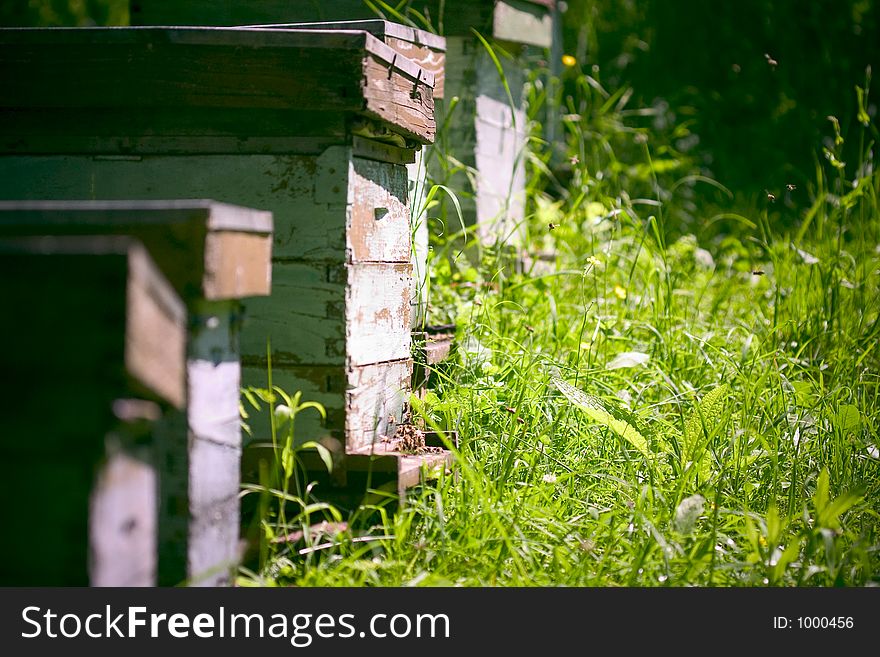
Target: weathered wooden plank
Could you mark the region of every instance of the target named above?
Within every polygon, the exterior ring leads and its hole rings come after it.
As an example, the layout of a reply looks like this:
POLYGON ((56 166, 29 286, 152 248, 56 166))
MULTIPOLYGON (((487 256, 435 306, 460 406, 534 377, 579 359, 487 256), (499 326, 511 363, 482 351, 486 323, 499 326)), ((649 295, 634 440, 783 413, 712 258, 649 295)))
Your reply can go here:
POLYGON ((356 111, 362 107, 359 74, 369 35, 339 31, 330 33, 208 28, 73 28, 0 30, 0 77, 5 89, 1 107, 84 108, 195 108, 210 107, 356 111))
POLYGON ((260 295, 268 295, 271 288, 271 263, 272 247, 271 234, 259 234, 229 231, 217 231, 208 234, 205 244, 204 262, 207 275, 205 281, 205 297, 212 300, 223 299, 237 299, 260 295))
POLYGON ((89 577, 91 586, 106 587, 130 586, 135 587, 155 586, 157 582, 157 541, 158 479, 153 465, 131 457, 122 452, 110 456, 99 472, 90 500, 89 521, 90 546, 89 577))
POLYGON ((345 266, 303 262, 275 262, 272 297, 250 300, 247 305, 245 323, 242 333, 242 353, 249 357, 248 362, 265 363, 267 343, 271 344, 273 363, 277 365, 309 365, 344 364, 346 356, 345 344, 346 334, 345 314, 347 275, 345 266))
MULTIPOLYGON (((364 31, 309 31, 231 28, 60 28, 51 30, 0 29, 0 85, 6 90, 0 101, 6 123, 26 117, 21 110, 85 110, 126 112, 139 109, 166 110, 177 112, 226 109, 360 113, 382 120, 390 129, 421 144, 431 142, 434 132, 431 91, 434 76, 364 31), (412 93, 413 85, 419 87, 419 94, 412 93)), ((292 137, 298 131, 295 123, 281 133, 292 137)), ((14 127, 22 133, 30 124, 25 120, 14 127)), ((142 133, 128 133, 133 137, 144 137, 142 133)))
POLYGON ((205 201, 0 201, 0 235, 54 235, 99 233, 132 235, 143 241, 178 292, 186 297, 202 297, 210 299, 224 299, 269 294, 271 280, 270 264, 272 220, 270 213, 205 201))
POLYGON ((411 326, 416 329, 425 323, 427 316, 428 292, 428 275, 429 233, 427 211, 425 204, 428 192, 427 171, 425 155, 423 151, 418 151, 415 162, 407 166, 409 193, 412 277, 411 310, 411 326))
POLYGON ((128 108, 123 112, 116 109, 89 108, 64 110, 31 108, 24 111, 0 107, 0 149, 7 153, 34 154, 92 154, 126 156, 166 154, 285 154, 298 153, 318 155, 332 145, 348 143, 347 115, 333 112, 239 108, 200 108, 197 113, 172 110, 128 108), (296 133, 291 135, 291 126, 298 126, 296 133))
POLYGON ((409 213, 407 194, 407 172, 404 167, 385 164, 354 157, 351 162, 350 180, 349 184, 352 200, 346 234, 351 262, 410 262, 410 240, 409 213))
POLYGON ((532 45, 544 48, 551 48, 553 36, 552 17, 552 3, 521 0, 497 0, 493 15, 493 35, 495 39, 532 45))
MULTIPOLYGON (((280 23, 263 23, 245 26, 249 27, 276 28, 303 30, 361 30, 366 31, 391 46, 389 39, 395 39, 414 45, 421 46, 442 52, 445 48, 445 41, 443 37, 428 31, 415 28, 396 22, 375 17, 370 19, 331 21, 320 21, 280 23)), ((300 12, 305 13, 308 9, 300 8, 300 12)))
POLYGON ((525 200, 525 167, 527 135, 526 116, 521 95, 524 81, 521 69, 506 61, 502 65, 514 98, 514 108, 510 104, 494 64, 484 52, 477 57, 477 75, 475 164, 478 172, 476 188, 476 207, 480 238, 483 243, 492 243, 497 240, 513 245, 522 244, 523 227, 516 225, 523 220, 525 200))
MULTIPOLYGON (((522 240, 521 223, 524 217, 525 157, 527 126, 523 93, 524 75, 520 62, 502 59, 501 63, 513 100, 513 108, 495 65, 482 45, 469 37, 447 37, 447 95, 460 98, 448 119, 450 129, 437 148, 453 156, 472 171, 457 171, 447 180, 442 161, 434 157, 428 166, 432 176, 465 191, 460 198, 463 217, 466 225, 476 225, 481 242, 492 244, 499 240, 516 247, 522 240)), ((447 203, 443 215, 448 225, 455 226, 459 220, 447 203)), ((451 107, 444 103, 438 107, 438 122, 445 122, 451 107)))
POLYGON ((198 438, 192 438, 189 453, 190 473, 198 473, 198 477, 190 477, 189 490, 189 503, 192 516, 196 518, 211 511, 216 506, 238 496, 240 489, 240 463, 241 451, 238 446, 229 446, 198 438))
POLYGON ((378 38, 399 53, 434 75, 434 98, 442 98, 444 91, 445 40, 441 36, 401 24, 379 19, 368 20, 332 21, 301 23, 276 23, 247 26, 277 29, 320 30, 364 30, 378 38))
POLYGON ((271 344, 273 364, 278 366, 295 365, 366 364, 406 358, 409 354, 409 322, 411 291, 411 264, 405 263, 360 263, 342 268, 316 266, 305 263, 276 263, 273 295, 266 300, 250 300, 242 345, 242 351, 250 357, 248 363, 263 362, 267 344, 271 344))
MULTIPOLYGON (((401 134, 423 144, 433 143, 436 133, 436 126, 434 118, 433 75, 423 69, 418 68, 415 75, 405 74, 388 68, 387 63, 373 57, 364 60, 363 73, 365 81, 363 91, 366 103, 363 114, 376 118, 396 128, 401 134)), ((411 61, 395 54, 396 62, 401 63, 411 61)))
POLYGON ((346 447, 348 451, 357 451, 381 440, 383 436, 390 436, 396 423, 400 422, 402 413, 408 400, 412 370, 412 360, 403 360, 386 363, 350 368, 348 372, 348 381, 349 389, 345 395, 346 423, 346 447))
POLYGON ((411 263, 395 264, 364 263, 350 266, 349 275, 349 284, 346 302, 346 344, 347 364, 355 366, 410 358, 410 337, 411 263))
POLYGON ((228 586, 232 584, 239 559, 238 546, 240 515, 240 502, 237 495, 200 511, 191 521, 189 541, 190 545, 187 564, 188 579, 187 583, 191 586, 228 586))
POLYGON ((445 41, 443 47, 443 51, 439 51, 430 47, 402 38, 386 36, 385 42, 400 54, 415 62, 420 66, 434 75, 434 81, 433 94, 434 98, 443 98, 445 93, 445 41))
POLYGON ((339 156, 332 177, 324 167, 320 176, 315 175, 323 160, 307 156, 249 155, 193 155, 188 157, 178 156, 149 156, 124 159, 82 156, 0 157, 0 199, 102 199, 109 200, 187 198, 211 198, 224 202, 271 212, 274 218, 273 256, 281 259, 343 260, 345 245, 345 215, 336 210, 346 204, 348 179, 344 156, 339 156))
POLYGON ((353 155, 360 158, 395 164, 410 164, 415 161, 415 155, 418 151, 388 143, 378 141, 372 138, 372 130, 367 129, 364 135, 359 134, 360 130, 355 127, 352 131, 351 147, 353 155))
POLYGON ((127 308, 125 366, 130 376, 180 409, 187 402, 184 387, 185 371, 180 355, 186 352, 186 312, 182 302, 174 293, 169 284, 141 246, 130 250, 129 260, 130 272, 127 287, 127 308))

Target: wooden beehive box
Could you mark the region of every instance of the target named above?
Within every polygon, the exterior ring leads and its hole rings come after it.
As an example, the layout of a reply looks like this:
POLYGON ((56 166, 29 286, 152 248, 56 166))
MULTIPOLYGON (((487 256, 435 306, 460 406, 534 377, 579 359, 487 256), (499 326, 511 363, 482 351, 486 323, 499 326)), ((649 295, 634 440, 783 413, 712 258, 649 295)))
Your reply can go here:
MULTIPOLYGON (((326 428, 314 414, 303 414, 296 428, 302 441, 330 434, 344 444, 346 454, 364 455, 400 421, 410 388, 410 310, 412 275, 406 167, 420 146, 434 140, 433 76, 367 32, 213 28, 92 28, 0 31, 0 198, 113 199, 206 198, 271 211, 274 217, 272 295, 247 302, 241 341, 243 384, 266 387, 269 342, 275 385, 322 403, 329 410, 326 428)), ((251 422, 258 440, 268 438, 262 415, 251 422)))
MULTIPOLYGON (((472 172, 442 165, 436 160, 430 174, 457 189, 472 189, 472 195, 464 198, 462 205, 465 223, 476 226, 476 235, 481 243, 506 245, 518 251, 524 242, 525 192, 525 169, 528 129, 524 87, 528 71, 525 56, 528 48, 550 48, 552 40, 552 16, 555 0, 510 0, 467 2, 460 0, 446 0, 444 15, 439 15, 440 3, 413 0, 412 7, 431 13, 435 21, 442 21, 447 43, 446 78, 446 101, 438 104, 438 123, 448 121, 448 129, 435 148, 471 168, 472 172), (495 52, 503 73, 502 77, 490 53, 473 31, 477 29, 495 52), (449 101, 458 98, 456 105, 449 101)), ((448 223, 456 221, 452 206, 446 203, 444 220, 448 223)))
MULTIPOLYGON (((318 21, 325 13, 317 3, 294 3, 258 2, 223 4, 219 3, 170 3, 145 0, 132 2, 130 9, 133 23, 140 25, 213 25, 261 27, 271 29, 326 30, 362 30, 368 32, 434 76, 433 97, 435 101, 444 98, 445 40, 436 34, 363 14, 364 6, 359 9, 360 20, 344 20, 353 17, 335 10, 333 21, 318 21), (287 19, 295 22, 278 22, 287 19)), ((427 160, 430 156, 424 148, 416 152, 414 162, 407 164, 413 247, 413 297, 411 305, 411 320, 414 328, 420 328, 425 324, 427 312, 429 230, 423 206, 427 193, 427 160)))
MULTIPOLYGON (((432 33, 380 19, 366 19, 346 21, 258 25, 252 26, 273 29, 322 30, 365 30, 402 55, 434 75, 433 97, 436 101, 443 98, 445 69, 445 39, 432 33)), ((425 146, 416 152, 414 161, 406 165, 409 185, 408 194, 412 248, 413 284, 411 306, 411 321, 413 329, 421 329, 427 321, 429 231, 426 211, 424 206, 428 192, 427 161, 430 157, 430 146, 425 146)))
POLYGON ((187 387, 185 419, 166 423, 167 440, 160 473, 163 493, 159 553, 159 584, 175 584, 185 581, 206 585, 228 584, 238 552, 241 433, 238 417, 240 381, 239 325, 241 314, 241 299, 270 294, 272 221, 270 213, 208 201, 0 201, 0 236, 117 234, 134 236, 142 242, 188 307, 187 356, 187 387))
POLYGON ((71 585, 150 586, 157 582, 160 479, 155 426, 168 409, 184 407, 186 308, 141 244, 128 238, 102 236, 0 240, 0 295, 9 313, 0 324, 0 372, 0 460, 2 464, 0 516, 5 536, 0 547, 0 585, 71 585))
MULTIPOLYGON (((447 39, 443 100, 437 104, 437 124, 449 126, 439 137, 436 149, 468 168, 431 158, 430 173, 435 180, 443 181, 462 194, 461 203, 466 224, 476 226, 477 234, 484 245, 501 242, 517 249, 523 240, 525 178, 526 110, 523 89, 527 71, 523 55, 526 48, 550 48, 553 41, 553 15, 556 0, 412 0, 392 3, 401 14, 415 19, 415 14, 406 14, 409 7, 428 19, 435 31, 447 39), (477 31, 496 49, 500 48, 513 57, 498 56, 510 93, 509 97, 493 60, 473 31, 477 31)), ((374 11, 361 0, 318 1, 258 0, 219 3, 212 0, 131 0, 130 13, 133 24, 227 25, 311 21, 340 21, 377 18, 374 11)), ((459 221, 451 204, 446 203, 444 219, 447 227, 456 227, 459 221)))

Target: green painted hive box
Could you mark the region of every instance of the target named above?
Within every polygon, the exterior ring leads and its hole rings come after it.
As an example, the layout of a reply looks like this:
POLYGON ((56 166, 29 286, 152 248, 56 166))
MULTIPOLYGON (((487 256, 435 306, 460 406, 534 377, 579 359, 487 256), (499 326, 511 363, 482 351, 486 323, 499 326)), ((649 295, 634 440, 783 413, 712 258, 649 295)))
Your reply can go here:
MULTIPOLYGON (((437 139, 438 157, 430 157, 429 170, 433 179, 444 182, 461 194, 463 217, 484 244, 502 243, 518 249, 525 238, 523 229, 525 184, 526 106, 523 90, 528 66, 524 57, 527 49, 552 48, 555 0, 411 0, 405 3, 390 3, 406 18, 445 37, 446 47, 443 99, 437 102, 437 124, 449 126, 437 139), (493 60, 473 30, 478 31, 496 52, 511 94, 510 99, 493 60)), ((246 2, 203 0, 131 0, 130 11, 132 23, 146 25, 233 25, 312 21, 342 21, 378 18, 363 0, 340 0, 325 2, 318 0, 253 0, 246 2)), ((444 219, 446 226, 458 226, 458 217, 451 204, 444 204, 444 219)))
MULTIPOLYGON (((443 98, 444 90, 446 44, 444 38, 426 31, 380 19, 357 20, 328 22, 266 24, 253 26, 271 29, 324 30, 365 30, 402 55, 434 75, 433 97, 436 101, 443 98)), ((429 230, 425 204, 428 193, 427 163, 431 156, 431 146, 427 145, 416 152, 414 162, 407 164, 409 189, 410 225, 412 244, 413 286, 411 304, 411 322, 414 330, 421 330, 427 322, 429 230)))
MULTIPOLYGON (((322 403, 329 413, 325 426, 310 412, 296 426, 300 439, 336 439, 345 455, 366 455, 399 424, 408 398, 411 372, 410 305, 413 289, 406 164, 413 162, 417 150, 434 140, 433 75, 364 30, 185 28, 4 29, 0 38, 0 199, 127 199, 206 198, 271 212, 274 216, 272 296, 247 301, 241 339, 242 384, 266 387, 269 348, 274 384, 322 403)), ((268 439, 267 418, 264 413, 250 419, 256 440, 268 439)))

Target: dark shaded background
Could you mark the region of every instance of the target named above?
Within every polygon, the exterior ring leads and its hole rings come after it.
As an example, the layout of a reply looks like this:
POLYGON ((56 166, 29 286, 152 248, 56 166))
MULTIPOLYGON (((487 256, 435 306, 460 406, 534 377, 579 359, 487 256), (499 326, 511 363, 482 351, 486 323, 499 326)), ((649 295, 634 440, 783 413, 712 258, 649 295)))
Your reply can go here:
MULTIPOLYGON (((870 0, 569 0, 564 29, 566 48, 588 63, 584 68, 593 75, 592 64, 599 64, 598 76, 608 88, 631 84, 635 92, 629 107, 667 103, 678 120, 692 118, 691 131, 699 136, 703 160, 713 176, 741 197, 755 197, 789 183, 800 184, 815 178, 815 156, 834 131, 826 117, 833 114, 840 120, 844 137, 857 129, 855 85, 864 86, 866 66, 870 65, 880 79, 880 2, 870 0)), ((846 140, 852 159, 857 158, 858 140, 846 140)), ((876 119, 876 98, 880 97, 875 90, 868 112, 876 119)))

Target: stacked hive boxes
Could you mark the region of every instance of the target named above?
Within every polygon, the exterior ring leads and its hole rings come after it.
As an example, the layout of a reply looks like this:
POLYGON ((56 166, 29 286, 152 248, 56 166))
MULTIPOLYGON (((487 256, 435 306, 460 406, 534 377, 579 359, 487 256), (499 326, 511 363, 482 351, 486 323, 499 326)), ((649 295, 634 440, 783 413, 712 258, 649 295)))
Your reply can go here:
MULTIPOLYGON (((309 31, 304 30, 163 28, 155 29, 0 30, 0 77, 7 92, 0 101, 0 197, 11 200, 213 198, 275 213, 271 297, 248 302, 241 344, 244 384, 264 386, 270 358, 276 385, 322 402, 328 410, 328 425, 298 423, 300 435, 311 439, 329 433, 344 445, 336 483, 345 482, 345 470, 377 468, 396 486, 399 472, 421 472, 425 462, 447 463, 448 453, 411 457, 389 452, 385 445, 378 460, 371 457, 380 438, 392 434, 404 411, 411 379, 410 321, 413 286, 406 163, 411 163, 418 148, 434 138, 433 75, 363 30, 309 31)), ((256 435, 265 439, 268 433, 259 416, 253 423, 256 435)), ((209 322, 226 324, 233 316, 211 312, 209 322)))
MULTIPOLYGON (((553 41, 553 22, 556 0, 410 0, 405 3, 393 3, 399 12, 387 18, 407 17, 420 25, 424 21, 445 38, 445 72, 442 93, 437 93, 437 124, 447 126, 438 136, 435 156, 430 157, 429 170, 435 180, 445 182, 460 195, 465 224, 476 227, 476 234, 484 244, 502 243, 518 250, 523 240, 525 177, 526 107, 523 90, 528 68, 525 56, 528 48, 551 48, 553 41)), ((376 18, 375 12, 361 0, 313 1, 261 0, 219 3, 212 0, 131 0, 131 22, 142 25, 232 25, 292 23, 307 21, 345 21, 376 18)), ((449 230, 458 226, 457 209, 447 203, 444 219, 449 230)))
MULTIPOLYGON (((388 484, 399 493, 451 459, 448 452, 406 456, 384 441, 404 420, 412 373, 410 330, 425 323, 427 232, 421 208, 426 175, 421 149, 435 140, 434 98, 447 97, 442 117, 449 127, 443 150, 427 164, 439 177, 449 154, 474 174, 471 199, 464 202, 465 221, 476 224, 483 241, 517 241, 522 213, 524 123, 521 61, 501 58, 502 78, 489 51, 500 46, 519 54, 522 44, 549 45, 549 2, 505 1, 449 4, 442 20, 448 43, 432 34, 381 20, 236 28, 159 28, 0 30, 0 193, 3 235, 16 235, 5 263, 42 263, 53 248, 69 258, 109 261, 117 281, 155 270, 186 306, 185 395, 139 382, 136 390, 153 390, 108 419, 105 400, 131 397, 126 386, 149 373, 131 369, 127 348, 115 356, 126 385, 101 385, 100 418, 90 436, 130 435, 117 426, 138 426, 139 447, 115 451, 95 445, 83 451, 106 459, 91 493, 93 583, 226 583, 237 555, 239 429, 237 419, 238 384, 264 386, 270 362, 275 385, 321 402, 329 411, 326 426, 306 415, 296 428, 303 440, 329 435, 340 447, 332 484, 388 484), (149 506, 154 500, 160 512, 128 518, 147 536, 127 553, 154 555, 130 582, 121 582, 119 563, 102 557, 133 541, 94 519, 149 506), (218 202, 156 202, 166 199, 215 198, 218 202), (121 473, 136 485, 119 487, 121 473), (251 296, 243 310, 237 300, 251 296)), ((132 17, 139 22, 248 24, 365 18, 360 3, 239 3, 211 5, 144 0, 132 4, 132 17)), ((137 336, 144 316, 126 289, 112 332, 137 336)), ((251 422, 258 439, 269 435, 262 415, 251 422)), ((42 268, 51 273, 61 260, 57 252, 42 268)), ((171 301, 161 308, 180 325, 171 301)), ((429 1, 426 16, 438 16, 429 1)))

